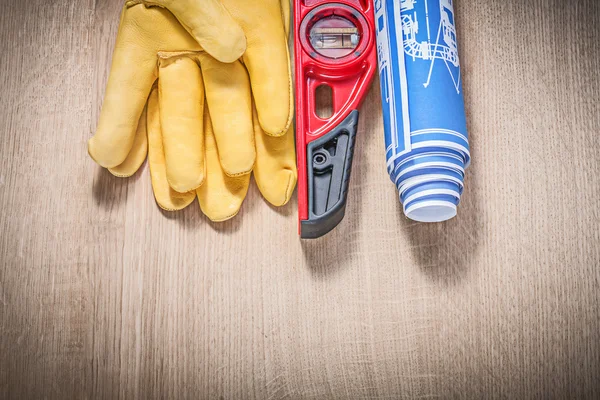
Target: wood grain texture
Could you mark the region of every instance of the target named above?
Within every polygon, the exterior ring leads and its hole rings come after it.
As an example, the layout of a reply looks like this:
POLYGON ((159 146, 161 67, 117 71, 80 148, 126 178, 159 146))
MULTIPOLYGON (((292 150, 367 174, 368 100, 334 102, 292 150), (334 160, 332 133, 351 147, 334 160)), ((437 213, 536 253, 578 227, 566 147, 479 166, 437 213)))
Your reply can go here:
POLYGON ((448 223, 433 225, 414 224, 405 219, 385 170, 379 90, 375 84, 362 109, 359 136, 346 219, 337 230, 319 242, 300 242, 296 234, 296 202, 279 211, 267 206, 254 187, 239 217, 222 225, 210 224, 196 205, 176 214, 161 213, 153 199, 147 167, 130 180, 116 179, 98 167, 86 155, 86 142, 97 124, 122 1, 2 0, 0 19, 0 369, 0 399, 50 398, 365 399, 428 398, 600 398, 600 46, 600 2, 595 0, 459 1, 456 5, 473 160, 459 217, 448 223))

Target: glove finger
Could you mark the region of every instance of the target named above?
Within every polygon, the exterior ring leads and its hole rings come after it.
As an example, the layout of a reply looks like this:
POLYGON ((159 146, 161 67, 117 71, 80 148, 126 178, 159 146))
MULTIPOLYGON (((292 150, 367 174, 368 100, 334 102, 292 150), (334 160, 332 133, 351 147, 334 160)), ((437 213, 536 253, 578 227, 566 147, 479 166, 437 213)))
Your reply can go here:
POLYGON ((203 132, 204 94, 203 80, 198 66, 195 61, 186 56, 169 58, 162 55, 159 64, 159 98, 161 123, 168 181, 171 187, 178 192, 183 193, 196 189, 202 184, 205 178, 204 136, 203 132))
POLYGON ((136 15, 132 15, 125 6, 123 11, 106 92, 96 135, 89 140, 88 147, 89 154, 97 163, 106 168, 112 168, 120 165, 124 162, 131 150, 136 134, 138 123, 145 105, 153 83, 156 78, 156 64, 154 54, 149 54, 148 48, 139 42, 139 31, 136 27, 136 15))
POLYGON ((230 63, 240 58, 246 50, 246 38, 242 29, 218 0, 155 0, 147 3, 157 4, 167 8, 173 13, 185 28, 203 48, 208 53, 221 62, 230 63))
POLYGON ((247 49, 243 56, 243 60, 249 74, 260 123, 266 133, 275 136, 280 136, 286 133, 291 123, 293 116, 293 105, 291 71, 287 40, 284 24, 282 20, 282 10, 280 0, 263 0, 259 8, 253 2, 234 0, 222 0, 224 5, 245 31, 247 39, 247 49))
POLYGON ((250 181, 250 174, 234 177, 230 177, 222 170, 218 152, 217 145, 213 131, 209 114, 205 112, 204 123, 205 121, 206 147, 207 173, 206 181, 197 191, 200 207, 204 214, 211 220, 215 222, 220 222, 228 220, 237 215, 247 194, 250 181))
POLYGON ((267 201, 275 206, 282 206, 288 203, 292 196, 297 182, 297 173, 295 147, 295 141, 293 127, 290 127, 287 133, 279 137, 275 137, 265 134, 258 123, 256 112, 254 112, 255 120, 255 125, 257 160, 254 170, 254 176, 260 191, 267 201))
POLYGON ((285 36, 287 40, 289 37, 290 30, 291 16, 291 9, 290 0, 281 0, 282 19, 284 26, 285 36))
POLYGON ((183 209, 193 202, 196 196, 195 192, 180 193, 172 189, 168 183, 160 119, 158 90, 155 85, 148 100, 147 113, 147 133, 149 145, 148 150, 148 158, 154 195, 158 205, 163 209, 169 211, 174 211, 183 209))
POLYGON ((252 122, 252 99, 248 75, 242 64, 238 62, 227 64, 218 61, 206 54, 200 54, 198 57, 201 65, 206 91, 206 99, 212 122, 213 130, 219 152, 222 168, 227 175, 234 176, 249 174, 254 166, 256 155, 252 122))
POLYGON ((147 128, 147 107, 145 107, 140 118, 132 148, 128 156, 122 164, 114 168, 108 169, 114 176, 126 178, 134 175, 140 168, 146 158, 148 151, 147 128))

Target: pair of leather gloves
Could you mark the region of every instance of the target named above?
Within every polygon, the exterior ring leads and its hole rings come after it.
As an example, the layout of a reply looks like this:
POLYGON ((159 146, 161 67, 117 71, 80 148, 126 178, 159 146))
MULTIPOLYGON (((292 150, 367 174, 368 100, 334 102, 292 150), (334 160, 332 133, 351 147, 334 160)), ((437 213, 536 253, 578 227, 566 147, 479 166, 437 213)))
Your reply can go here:
POLYGON ((238 214, 247 193, 252 172, 264 198, 275 206, 282 206, 290 200, 296 184, 297 176, 293 127, 293 95, 288 43, 290 12, 289 0, 128 0, 124 5, 107 89, 97 131, 88 144, 89 155, 100 165, 118 177, 128 177, 134 174, 148 157, 154 194, 160 208, 171 211, 183 209, 198 198, 202 210, 212 221, 224 221, 238 214))

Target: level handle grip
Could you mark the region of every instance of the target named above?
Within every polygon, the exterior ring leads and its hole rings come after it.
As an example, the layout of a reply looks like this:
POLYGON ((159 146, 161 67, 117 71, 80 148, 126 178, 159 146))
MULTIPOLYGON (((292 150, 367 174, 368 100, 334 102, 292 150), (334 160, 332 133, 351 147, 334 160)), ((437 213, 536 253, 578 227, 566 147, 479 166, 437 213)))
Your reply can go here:
POLYGON ((307 145, 306 162, 307 167, 308 199, 309 210, 308 219, 301 221, 300 231, 302 239, 313 239, 321 237, 331 231, 343 220, 345 213, 354 152, 359 114, 358 110, 353 110, 344 121, 323 136, 307 145))

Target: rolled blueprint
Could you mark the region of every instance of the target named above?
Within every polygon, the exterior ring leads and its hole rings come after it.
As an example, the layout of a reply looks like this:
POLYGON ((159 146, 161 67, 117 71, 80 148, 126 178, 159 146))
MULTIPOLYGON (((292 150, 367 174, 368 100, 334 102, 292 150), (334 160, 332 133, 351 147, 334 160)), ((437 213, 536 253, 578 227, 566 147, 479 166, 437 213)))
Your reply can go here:
POLYGON ((375 11, 378 54, 384 122, 387 166, 390 177, 398 189, 405 215, 412 220, 423 222, 441 222, 455 217, 464 187, 464 175, 470 159, 453 5, 453 0, 375 0, 375 11))

